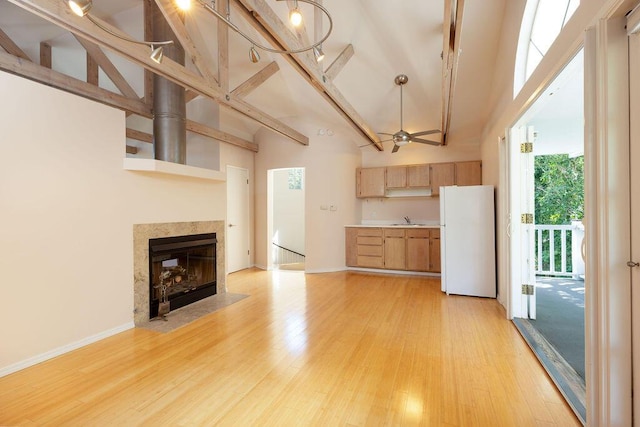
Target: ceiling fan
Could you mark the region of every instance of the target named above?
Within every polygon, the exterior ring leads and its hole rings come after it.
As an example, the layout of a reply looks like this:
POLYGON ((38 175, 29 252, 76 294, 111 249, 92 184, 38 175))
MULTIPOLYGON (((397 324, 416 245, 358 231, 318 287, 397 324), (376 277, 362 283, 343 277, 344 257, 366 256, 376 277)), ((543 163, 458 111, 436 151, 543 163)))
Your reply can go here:
POLYGON ((396 85, 400 86, 400 130, 392 134, 388 133, 378 132, 382 135, 388 135, 392 137, 380 142, 394 141, 394 146, 391 153, 397 152, 401 146, 414 142, 433 145, 437 146, 441 145, 441 142, 419 138, 418 137, 420 136, 433 134, 442 132, 440 130, 436 129, 412 133, 409 133, 403 130, 403 95, 402 88, 408 81, 408 76, 401 74, 396 76, 394 81, 396 85))

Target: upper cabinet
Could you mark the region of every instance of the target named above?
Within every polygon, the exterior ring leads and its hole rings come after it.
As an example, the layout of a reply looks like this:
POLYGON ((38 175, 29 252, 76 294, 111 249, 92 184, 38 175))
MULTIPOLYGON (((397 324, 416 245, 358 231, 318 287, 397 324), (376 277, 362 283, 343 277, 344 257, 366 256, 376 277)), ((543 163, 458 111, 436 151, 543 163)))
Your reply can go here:
POLYGON ((468 161, 466 162, 457 162, 455 165, 455 169, 456 185, 463 186, 478 185, 482 185, 482 176, 481 161, 468 161))
POLYGON ((455 185, 455 163, 439 163, 435 164, 430 164, 431 196, 439 195, 439 188, 442 186, 448 186, 455 185))
POLYGON ((481 161, 458 162, 406 165, 357 169, 356 184, 356 196, 362 198, 413 196, 439 196, 439 187, 457 185, 461 186, 472 185, 482 185, 481 161))
POLYGON ((358 168, 356 172, 356 196, 360 198, 377 197, 385 197, 385 183, 386 167, 377 167, 375 168, 358 168))
POLYGON ((416 165, 389 166, 386 169, 386 182, 385 186, 387 190, 420 188, 424 189, 429 187, 430 177, 428 164, 420 164, 416 165))
POLYGON ((408 187, 413 188, 426 188, 430 186, 430 164, 420 164, 418 165, 411 165, 407 166, 407 173, 408 187))
POLYGON ((385 188, 407 188, 407 166, 390 166, 386 168, 386 177, 385 188))

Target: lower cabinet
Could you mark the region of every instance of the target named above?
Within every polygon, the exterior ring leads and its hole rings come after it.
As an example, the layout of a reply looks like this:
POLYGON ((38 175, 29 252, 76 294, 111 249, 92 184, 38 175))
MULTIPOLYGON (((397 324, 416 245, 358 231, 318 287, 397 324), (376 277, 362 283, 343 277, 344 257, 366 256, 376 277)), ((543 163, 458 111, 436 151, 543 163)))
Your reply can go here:
POLYGON ((384 228, 384 267, 387 269, 391 269, 402 270, 406 269, 406 256, 407 250, 405 240, 405 229, 391 228, 384 228))
POLYGON ((407 231, 407 270, 414 271, 430 271, 430 229, 412 229, 407 231))
POLYGON ((429 270, 427 271, 441 273, 441 256, 440 233, 440 229, 430 229, 429 252, 429 270))
POLYGON ((427 272, 440 272, 440 230, 436 228, 362 227, 346 227, 346 266, 427 272))

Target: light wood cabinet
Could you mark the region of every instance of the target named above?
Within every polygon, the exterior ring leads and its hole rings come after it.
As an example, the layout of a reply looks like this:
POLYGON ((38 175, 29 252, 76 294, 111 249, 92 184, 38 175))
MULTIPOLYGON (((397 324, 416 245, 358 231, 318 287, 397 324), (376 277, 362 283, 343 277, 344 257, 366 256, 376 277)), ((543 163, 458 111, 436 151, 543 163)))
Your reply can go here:
POLYGON ((386 181, 385 186, 387 189, 402 188, 407 188, 407 166, 391 166, 386 168, 386 181))
POLYGON ((406 269, 406 250, 405 231, 404 229, 390 228, 384 228, 384 267, 387 269, 391 269, 402 270, 406 269))
POLYGON ((481 161, 467 161, 465 162, 459 162, 455 163, 455 185, 461 186, 480 185, 482 184, 482 172, 481 161))
POLYGON ((376 168, 358 168, 356 171, 356 196, 361 198, 372 197, 385 197, 385 177, 386 167, 378 167, 376 168))
POLYGON ((383 232, 381 228, 358 228, 348 227, 346 230, 346 240, 345 244, 346 252, 346 265, 356 267, 384 268, 384 259, 383 232))
POLYGON ((432 196, 439 195, 439 186, 448 186, 455 185, 455 163, 436 163, 430 165, 430 176, 431 192, 432 196))
POLYGON ((358 229, 356 228, 349 227, 345 229, 345 257, 347 266, 357 266, 357 258, 358 250, 357 245, 358 229))
POLYGON ((482 184, 482 172, 481 161, 456 162, 391 166, 386 167, 366 168, 358 168, 356 178, 356 196, 360 198, 378 197, 419 196, 429 196, 428 190, 430 187, 432 196, 439 196, 439 187, 457 185, 462 186, 482 184))
POLYGON ((417 165, 411 165, 407 166, 407 175, 408 187, 413 188, 425 188, 430 186, 430 164, 419 164, 417 165))
POLYGON ((441 273, 441 257, 440 234, 440 229, 430 229, 429 252, 429 272, 441 273))
POLYGON ((402 270, 440 273, 440 230, 436 228, 369 227, 368 227, 346 227, 346 265, 353 267, 374 268, 394 270, 402 270))
POLYGON ((411 229, 407 230, 406 259, 407 270, 424 272, 429 270, 429 255, 430 229, 411 229))

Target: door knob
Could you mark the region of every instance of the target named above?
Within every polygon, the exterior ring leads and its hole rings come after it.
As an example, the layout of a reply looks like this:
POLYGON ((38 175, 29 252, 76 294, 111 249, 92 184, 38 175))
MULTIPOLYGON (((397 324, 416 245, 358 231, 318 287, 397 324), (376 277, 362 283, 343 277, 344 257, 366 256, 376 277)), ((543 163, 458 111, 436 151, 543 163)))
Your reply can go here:
POLYGON ((628 267, 635 267, 640 266, 640 263, 631 261, 628 261, 627 264, 628 267))
POLYGON ((229 224, 228 227, 232 227, 236 225, 234 224, 229 224))

